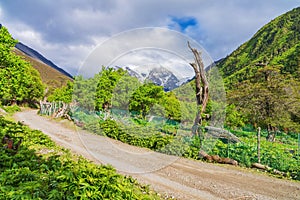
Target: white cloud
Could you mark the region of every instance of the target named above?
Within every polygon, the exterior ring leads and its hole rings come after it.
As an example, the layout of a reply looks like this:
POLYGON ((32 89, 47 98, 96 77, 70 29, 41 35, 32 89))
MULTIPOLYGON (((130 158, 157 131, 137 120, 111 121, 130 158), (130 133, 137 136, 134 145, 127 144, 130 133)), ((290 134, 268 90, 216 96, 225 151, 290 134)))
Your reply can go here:
POLYGON ((154 65, 156 66, 161 65, 183 76, 191 75, 191 71, 189 65, 194 59, 192 54, 187 45, 187 41, 190 41, 193 47, 203 51, 204 64, 207 66, 213 62, 208 54, 199 44, 188 37, 178 32, 163 28, 144 28, 140 29, 135 29, 121 33, 112 37, 104 42, 92 51, 87 58, 79 72, 79 73, 89 77, 101 70, 102 65, 107 66, 137 66, 154 65))
MULTIPOLYGON (((215 60, 224 57, 248 39, 261 27, 273 18, 295 7, 300 5, 300 0, 287 1, 277 0, 246 0, 242 1, 238 0, 216 0, 212 1, 198 0, 171 0, 161 1, 157 0, 147 1, 134 0, 106 1, 93 0, 55 1, 13 0, 15 1, 5 1, 0 3, 0 19, 2 24, 8 28, 15 38, 32 47, 60 66, 73 73, 76 71, 76 67, 82 64, 91 51, 100 43, 118 33, 135 28, 146 27, 167 27, 171 25, 173 16, 179 18, 188 17, 194 18, 197 22, 196 26, 187 27, 184 32, 203 46, 215 60)), ((130 36, 122 41, 121 47, 111 47, 102 53, 110 59, 110 54, 117 52, 119 48, 138 47, 138 42, 148 46, 159 45, 164 48, 168 46, 172 49, 177 47, 174 42, 174 38, 163 35, 159 41, 154 40, 148 35, 144 35, 144 40, 136 40, 136 36, 130 36)))

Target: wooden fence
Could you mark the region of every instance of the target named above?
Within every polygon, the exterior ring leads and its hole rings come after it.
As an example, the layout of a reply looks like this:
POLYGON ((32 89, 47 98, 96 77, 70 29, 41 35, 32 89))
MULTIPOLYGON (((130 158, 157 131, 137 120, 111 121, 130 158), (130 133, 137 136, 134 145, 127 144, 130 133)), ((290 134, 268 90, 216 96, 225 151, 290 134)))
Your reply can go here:
POLYGON ((50 116, 54 118, 65 117, 71 120, 71 119, 68 113, 75 108, 76 104, 74 103, 65 103, 60 101, 58 102, 52 102, 40 101, 40 114, 50 116))

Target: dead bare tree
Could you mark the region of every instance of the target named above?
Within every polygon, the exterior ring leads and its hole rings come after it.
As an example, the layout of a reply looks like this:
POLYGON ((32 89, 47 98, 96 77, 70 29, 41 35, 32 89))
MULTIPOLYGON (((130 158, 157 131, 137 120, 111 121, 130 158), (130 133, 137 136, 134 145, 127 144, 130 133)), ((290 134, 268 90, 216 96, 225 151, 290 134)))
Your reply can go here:
POLYGON ((189 64, 193 67, 195 74, 196 95, 196 97, 198 110, 195 118, 193 127, 192 132, 195 135, 199 135, 199 128, 198 130, 199 125, 202 125, 203 118, 202 117, 207 105, 209 96, 209 90, 207 78, 205 72, 204 65, 201 56, 201 52, 196 49, 191 47, 191 46, 188 40, 188 46, 194 55, 195 62, 189 64))

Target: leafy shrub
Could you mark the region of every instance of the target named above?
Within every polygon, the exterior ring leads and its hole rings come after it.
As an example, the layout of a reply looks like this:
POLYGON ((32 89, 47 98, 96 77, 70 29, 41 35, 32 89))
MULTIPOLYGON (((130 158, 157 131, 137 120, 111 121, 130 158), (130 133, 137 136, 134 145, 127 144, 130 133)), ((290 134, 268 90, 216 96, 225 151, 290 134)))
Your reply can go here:
POLYGON ((5 111, 11 114, 15 113, 16 112, 21 111, 20 107, 16 105, 11 105, 13 106, 5 106, 4 109, 5 111))
MULTIPOLYGON (((261 163, 279 171, 286 172, 288 176, 296 180, 300 180, 300 173, 299 156, 295 150, 290 150, 292 146, 287 145, 279 143, 270 142, 262 139, 261 144, 261 163)), ((223 157, 227 157, 228 156, 238 161, 241 166, 251 167, 252 163, 258 162, 257 155, 256 138, 251 137, 242 138, 242 143, 232 144, 225 144, 220 141, 218 141, 212 151, 213 153, 223 157)))
POLYGON ((159 132, 155 130, 150 127, 146 127, 134 125, 132 126, 127 126, 119 124, 115 121, 110 119, 100 122, 100 125, 104 134, 111 138, 116 139, 128 144, 147 148, 154 150, 156 150, 160 149, 170 143, 173 137, 169 135, 162 134, 159 132))
POLYGON ((63 150, 56 146, 54 142, 50 140, 48 136, 39 131, 33 131, 23 125, 10 122, 0 118, 0 138, 8 134, 13 138, 22 137, 23 141, 18 153, 14 155, 10 154, 5 148, 0 147, 0 199, 159 199, 159 197, 147 188, 138 184, 135 179, 117 174, 115 170, 110 166, 93 164, 82 157, 73 157, 69 151, 63 150), (40 153, 44 149, 51 149, 54 153, 40 153))

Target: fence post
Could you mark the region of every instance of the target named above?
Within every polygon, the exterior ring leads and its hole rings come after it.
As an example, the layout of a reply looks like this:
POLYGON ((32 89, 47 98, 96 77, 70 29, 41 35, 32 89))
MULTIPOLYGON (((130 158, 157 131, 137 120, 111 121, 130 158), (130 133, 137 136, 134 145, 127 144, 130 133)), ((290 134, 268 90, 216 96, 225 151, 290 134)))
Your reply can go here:
POLYGON ((262 128, 258 127, 257 136, 257 149, 258 163, 262 162, 261 161, 260 154, 260 143, 261 133, 261 129, 262 128))
POLYGON ((227 156, 229 159, 230 155, 230 140, 228 138, 227 147, 227 156))

